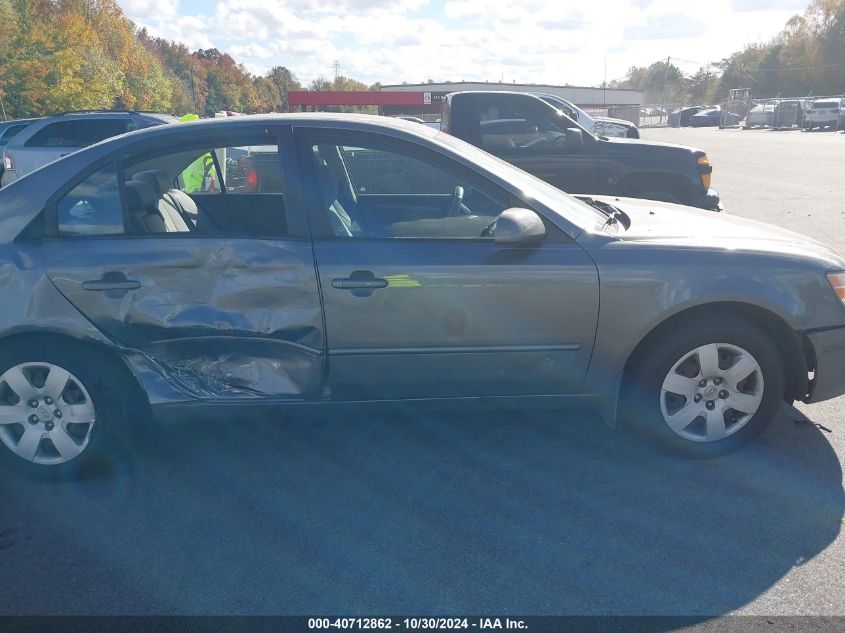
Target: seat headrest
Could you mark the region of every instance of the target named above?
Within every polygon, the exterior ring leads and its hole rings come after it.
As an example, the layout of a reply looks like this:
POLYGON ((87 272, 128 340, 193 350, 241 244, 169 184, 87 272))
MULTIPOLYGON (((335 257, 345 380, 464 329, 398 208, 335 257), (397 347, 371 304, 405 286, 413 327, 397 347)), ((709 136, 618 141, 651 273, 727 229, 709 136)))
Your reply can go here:
POLYGON ((125 182, 125 190, 127 198, 127 206, 131 212, 137 212, 143 210, 156 209, 159 198, 152 186, 140 180, 130 180, 125 182))
POLYGON ((139 172, 133 175, 133 180, 141 181, 152 187, 159 197, 172 188, 172 179, 168 177, 167 172, 157 169, 139 172))

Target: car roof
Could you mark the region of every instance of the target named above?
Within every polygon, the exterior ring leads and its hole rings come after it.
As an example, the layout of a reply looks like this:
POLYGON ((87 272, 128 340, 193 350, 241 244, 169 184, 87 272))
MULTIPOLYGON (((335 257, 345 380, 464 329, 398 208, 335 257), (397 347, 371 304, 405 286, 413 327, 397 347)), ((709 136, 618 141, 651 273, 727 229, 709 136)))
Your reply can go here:
POLYGON ((11 151, 19 150, 33 136, 41 130, 54 123, 63 121, 83 119, 87 120, 105 118, 112 119, 116 118, 123 119, 140 119, 150 121, 158 121, 163 124, 179 122, 177 118, 171 115, 159 113, 123 110, 90 110, 86 111, 79 111, 65 112, 31 120, 31 124, 11 139, 5 149, 11 151))
POLYGON ((103 140, 41 167, 0 189, 0 242, 15 238, 32 218, 41 211, 58 188, 95 162, 106 159, 110 156, 135 149, 139 143, 157 143, 171 138, 224 135, 241 130, 248 130, 263 125, 284 125, 320 127, 353 132, 379 131, 403 139, 433 139, 441 133, 436 129, 410 121, 375 115, 320 113, 292 113, 259 115, 208 119, 171 125, 160 125, 133 131, 103 140))

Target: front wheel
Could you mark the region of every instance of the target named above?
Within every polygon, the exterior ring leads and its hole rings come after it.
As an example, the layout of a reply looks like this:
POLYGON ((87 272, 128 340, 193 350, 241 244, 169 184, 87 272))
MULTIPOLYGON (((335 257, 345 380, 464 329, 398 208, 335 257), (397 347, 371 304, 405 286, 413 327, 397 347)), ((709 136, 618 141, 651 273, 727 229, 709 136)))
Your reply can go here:
POLYGON ((756 326, 741 319, 726 315, 708 319, 696 319, 653 341, 637 361, 626 381, 622 406, 623 416, 643 435, 665 446, 689 455, 707 456, 729 452, 749 442, 767 427, 776 413, 784 393, 784 370, 782 361, 769 337, 756 326))

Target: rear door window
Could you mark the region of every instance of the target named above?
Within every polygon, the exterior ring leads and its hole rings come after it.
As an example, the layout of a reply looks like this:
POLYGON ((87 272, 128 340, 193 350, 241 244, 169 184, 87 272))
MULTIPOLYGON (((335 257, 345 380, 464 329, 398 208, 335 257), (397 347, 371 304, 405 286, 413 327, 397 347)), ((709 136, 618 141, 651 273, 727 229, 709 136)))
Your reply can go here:
POLYGON ((59 236, 69 236, 115 235, 124 233, 124 221, 116 171, 112 163, 85 179, 58 201, 56 208, 59 236))
POLYGON ((277 145, 252 145, 250 146, 224 147, 211 150, 193 161, 178 177, 179 187, 188 194, 212 193, 259 193, 279 194, 283 193, 278 149, 277 145), (222 173, 223 187, 219 182, 222 173))
POLYGON ((28 147, 61 147, 66 146, 66 140, 75 136, 75 122, 71 121, 61 121, 59 122, 49 123, 35 133, 25 144, 28 147))
POLYGON ((34 134, 26 143, 26 147, 66 147, 81 148, 126 132, 137 127, 131 119, 122 118, 97 118, 95 119, 83 119, 62 121, 49 124, 34 134))
POLYGON ((87 147, 87 146, 126 132, 137 127, 131 119, 112 119, 99 118, 95 119, 81 119, 76 122, 75 135, 71 146, 78 147, 87 147))

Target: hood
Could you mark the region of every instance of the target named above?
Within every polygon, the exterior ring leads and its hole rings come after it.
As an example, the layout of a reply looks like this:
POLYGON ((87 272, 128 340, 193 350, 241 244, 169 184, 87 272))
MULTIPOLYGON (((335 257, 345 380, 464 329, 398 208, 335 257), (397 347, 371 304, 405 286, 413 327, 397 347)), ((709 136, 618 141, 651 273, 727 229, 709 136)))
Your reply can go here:
POLYGON ((678 151, 688 155, 705 154, 703 150, 689 146, 677 144, 648 141, 637 139, 617 137, 611 137, 601 140, 603 148, 607 151, 613 152, 618 151, 623 151, 627 154, 633 152, 664 152, 671 155, 677 155, 678 151))
POLYGON ((711 250, 753 252, 773 254, 822 262, 831 270, 845 270, 845 260, 827 245, 795 232, 764 223, 721 213, 668 203, 639 199, 604 196, 593 196, 593 198, 615 206, 625 212, 631 218, 631 226, 626 230, 621 226, 616 236, 619 240, 689 248, 701 248, 711 250))
POLYGON ((636 125, 630 121, 621 119, 606 117, 596 116, 592 116, 593 120, 598 122, 609 123, 624 126, 630 128, 636 127, 636 125))

